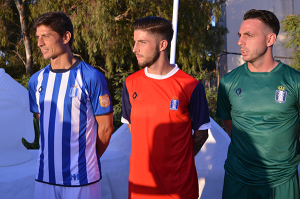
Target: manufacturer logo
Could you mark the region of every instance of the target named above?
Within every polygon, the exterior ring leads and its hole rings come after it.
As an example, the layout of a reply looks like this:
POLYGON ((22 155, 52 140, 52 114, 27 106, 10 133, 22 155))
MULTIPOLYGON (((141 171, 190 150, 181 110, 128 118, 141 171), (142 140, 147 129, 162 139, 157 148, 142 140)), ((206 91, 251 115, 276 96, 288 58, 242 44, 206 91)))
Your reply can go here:
POLYGON ((132 98, 135 100, 137 97, 138 96, 136 92, 135 92, 132 94, 132 98))
POLYGON ((71 88, 70 90, 69 97, 73 98, 77 96, 78 90, 78 85, 74 84, 71 88))
POLYGON ((242 89, 240 88, 239 87, 236 91, 236 93, 238 96, 242 93, 242 89))
POLYGON ((70 175, 71 179, 72 180, 79 180, 79 174, 72 174, 70 175))
POLYGON ((39 94, 40 93, 43 91, 43 87, 41 85, 38 90, 39 94))
POLYGON ((106 94, 104 95, 99 97, 100 105, 102 107, 103 107, 107 108, 110 104, 110 99, 108 94, 106 94))
POLYGON ((287 91, 285 91, 285 87, 283 86, 278 86, 278 90, 276 90, 275 97, 275 101, 278 103, 285 103, 286 101, 287 95, 287 91))
POLYGON ((174 110, 172 111, 178 110, 179 105, 179 101, 177 97, 173 97, 171 100, 170 105, 170 110, 174 110))

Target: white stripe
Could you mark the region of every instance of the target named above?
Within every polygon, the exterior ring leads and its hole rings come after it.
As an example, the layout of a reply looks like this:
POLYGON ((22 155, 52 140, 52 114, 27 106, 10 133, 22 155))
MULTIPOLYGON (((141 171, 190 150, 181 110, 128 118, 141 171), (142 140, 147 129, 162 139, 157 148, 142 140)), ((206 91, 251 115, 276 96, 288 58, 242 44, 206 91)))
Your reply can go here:
POLYGON ((98 164, 96 149, 97 127, 97 122, 96 122, 92 106, 90 101, 88 99, 87 104, 87 119, 86 138, 86 159, 90 161, 87 162, 87 175, 88 181, 89 183, 99 179, 100 177, 99 169, 98 164))
MULTIPOLYGON (((40 107, 39 101, 40 99, 40 95, 38 91, 38 90, 40 87, 42 83, 43 79, 43 74, 45 70, 45 69, 42 71, 41 71, 38 77, 38 83, 36 87, 36 95, 35 93, 36 98, 36 102, 38 107, 38 111, 39 113, 41 112, 40 107)), ((39 153, 37 157, 38 157, 37 159, 36 174, 36 179, 38 179, 39 170, 40 164, 40 158, 39 158, 41 154, 41 149, 39 149, 39 153)), ((39 135, 39 142, 41 145, 41 138, 39 135)), ((40 124, 40 120, 39 122, 39 126, 41 126, 40 124)))
POLYGON ((44 181, 49 182, 49 165, 47 156, 48 152, 48 133, 50 117, 51 104, 53 92, 54 85, 56 74, 50 71, 49 72, 49 73, 47 85, 45 93, 44 104, 44 118, 43 122, 44 126, 44 135, 45 139, 43 140, 47 141, 44 143, 44 152, 45 156, 44 161, 44 181))
MULTIPOLYGON (((77 165, 73 167, 71 169, 71 175, 76 174, 74 175, 79 174, 78 163, 78 158, 74 158, 75 157, 78 157, 79 153, 79 141, 78 143, 79 138, 80 110, 80 103, 81 93, 81 89, 78 89, 77 98, 79 99, 76 99, 76 97, 72 98, 71 118, 71 145, 70 156, 73 157, 72 159, 71 157, 71 165, 77 165), (76 100, 80 99, 79 100, 79 101, 76 100)), ((81 75, 80 74, 80 70, 77 70, 77 75, 75 81, 76 84, 82 85, 81 75)), ((72 180, 71 183, 71 185, 77 185, 80 183, 76 180, 72 180)))
POLYGON ((40 93, 39 95, 38 91, 41 86, 43 78, 43 74, 45 70, 45 69, 39 74, 38 79, 38 83, 36 89, 36 101, 38 105, 38 109, 39 113, 41 112, 40 109, 39 98, 40 100, 40 93))
POLYGON ((63 132, 62 131, 63 125, 64 105, 64 101, 66 93, 67 86, 68 84, 69 75, 70 71, 63 73, 62 76, 59 93, 58 95, 57 106, 55 121, 55 128, 54 141, 55 151, 57 151, 57 153, 55 153, 55 174, 56 182, 63 182, 62 169, 62 136, 63 132))

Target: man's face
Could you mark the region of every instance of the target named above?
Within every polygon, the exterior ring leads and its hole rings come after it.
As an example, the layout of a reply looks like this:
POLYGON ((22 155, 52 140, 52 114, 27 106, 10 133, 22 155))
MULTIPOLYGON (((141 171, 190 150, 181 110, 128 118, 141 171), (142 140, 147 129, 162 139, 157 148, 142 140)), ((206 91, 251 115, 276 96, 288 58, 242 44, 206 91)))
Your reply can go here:
POLYGON ((257 19, 248 19, 243 21, 240 27, 239 33, 238 34, 240 38, 238 42, 238 44, 240 47, 241 53, 243 57, 243 60, 247 62, 253 63, 258 60, 263 58, 266 52, 267 48, 267 32, 270 31, 269 27, 268 27, 259 20, 257 19))
POLYGON ((136 57, 138 61, 138 65, 142 67, 148 66, 149 67, 157 61, 160 55, 160 53, 158 45, 158 38, 155 37, 155 35, 151 34, 146 31, 140 30, 135 30, 134 33, 134 42, 135 42, 134 46, 133 51, 136 55, 136 57))
POLYGON ((62 54, 66 52, 66 45, 65 45, 63 37, 61 37, 58 33, 54 31, 49 27, 44 25, 41 25, 36 28, 36 34, 38 41, 38 46, 41 50, 45 59, 54 59, 58 57, 62 54))

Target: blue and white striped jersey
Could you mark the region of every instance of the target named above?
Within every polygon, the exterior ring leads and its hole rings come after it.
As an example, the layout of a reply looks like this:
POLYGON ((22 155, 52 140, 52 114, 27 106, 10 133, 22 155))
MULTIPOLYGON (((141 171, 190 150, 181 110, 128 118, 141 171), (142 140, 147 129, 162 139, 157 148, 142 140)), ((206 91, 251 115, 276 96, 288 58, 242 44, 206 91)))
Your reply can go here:
POLYGON ((32 76, 29 82, 29 88, 30 108, 31 112, 40 114, 40 128, 39 151, 37 162, 36 180, 54 185, 77 186, 85 185, 101 180, 101 168, 100 163, 96 149, 97 123, 94 116, 111 113, 113 109, 110 96, 105 78, 101 73, 86 63, 78 60, 69 70, 53 70, 49 65, 32 76))

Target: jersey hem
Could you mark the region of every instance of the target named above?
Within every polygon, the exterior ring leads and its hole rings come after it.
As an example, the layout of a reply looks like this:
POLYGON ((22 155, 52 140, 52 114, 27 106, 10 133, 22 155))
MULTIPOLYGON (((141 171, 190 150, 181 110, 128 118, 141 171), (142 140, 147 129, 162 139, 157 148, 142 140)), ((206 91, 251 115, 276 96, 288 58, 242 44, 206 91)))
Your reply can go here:
POLYGON ((258 188, 262 189, 266 188, 268 189, 277 187, 289 181, 294 177, 295 177, 296 174, 297 176, 297 172, 295 172, 295 174, 290 176, 290 177, 282 181, 276 182, 277 183, 272 183, 264 185, 253 185, 242 181, 238 179, 237 179, 233 176, 227 172, 225 170, 225 173, 235 180, 237 182, 243 184, 243 185, 248 187, 251 188, 258 188))
POLYGON ((35 181, 51 185, 65 187, 80 187, 87 186, 98 182, 103 178, 100 178, 100 179, 90 183, 82 185, 67 185, 55 184, 42 181, 35 179, 35 181))
POLYGON ((113 111, 111 111, 106 113, 100 114, 95 114, 94 116, 109 115, 107 114, 113 113, 113 111))

